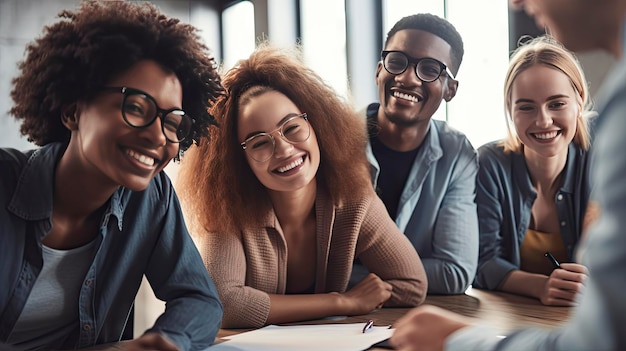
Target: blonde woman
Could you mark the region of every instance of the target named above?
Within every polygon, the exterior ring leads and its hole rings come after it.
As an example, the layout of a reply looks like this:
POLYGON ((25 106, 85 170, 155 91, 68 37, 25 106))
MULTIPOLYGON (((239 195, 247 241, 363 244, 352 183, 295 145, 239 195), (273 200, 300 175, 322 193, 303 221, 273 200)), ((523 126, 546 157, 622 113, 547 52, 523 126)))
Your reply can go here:
POLYGON ((511 58, 504 89, 509 135, 505 140, 487 144, 478 149, 480 166, 477 182, 477 199, 480 233, 479 266, 474 286, 494 290, 499 290, 534 297, 547 305, 572 306, 583 289, 587 271, 585 267, 575 262, 574 252, 583 232, 590 192, 589 165, 590 137, 588 127, 588 92, 583 72, 576 58, 551 37, 541 37, 521 46, 511 58))

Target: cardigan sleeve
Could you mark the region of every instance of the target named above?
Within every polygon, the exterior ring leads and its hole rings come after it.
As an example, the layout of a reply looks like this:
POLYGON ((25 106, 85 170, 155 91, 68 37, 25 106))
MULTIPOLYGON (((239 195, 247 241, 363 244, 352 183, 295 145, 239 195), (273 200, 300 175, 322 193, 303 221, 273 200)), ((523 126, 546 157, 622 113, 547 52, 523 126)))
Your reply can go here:
POLYGON ((246 286, 246 258, 241 235, 225 233, 208 232, 198 240, 204 262, 215 284, 224 308, 224 313, 221 328, 255 328, 264 326, 270 311, 270 298, 266 292, 246 286))
POLYGON ((391 298, 385 303, 385 307, 416 306, 424 302, 427 290, 427 279, 421 259, 408 239, 398 228, 389 216, 382 201, 373 193, 367 212, 364 217, 358 241, 356 254, 369 271, 376 274, 383 280, 391 284, 393 288, 391 298))

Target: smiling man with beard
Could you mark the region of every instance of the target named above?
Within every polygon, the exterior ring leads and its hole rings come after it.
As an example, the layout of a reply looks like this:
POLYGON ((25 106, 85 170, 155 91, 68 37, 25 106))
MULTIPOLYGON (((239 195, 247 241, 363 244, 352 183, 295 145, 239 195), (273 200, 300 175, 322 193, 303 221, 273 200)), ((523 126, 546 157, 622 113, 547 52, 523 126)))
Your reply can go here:
MULTIPOLYGON (((371 167, 372 180, 390 215, 412 243, 422 259, 429 283, 428 292, 438 294, 461 294, 468 288, 476 272, 478 249, 478 227, 475 201, 475 179, 478 167, 477 153, 464 134, 448 126, 446 122, 431 119, 443 101, 449 102, 456 94, 459 82, 454 78, 458 71, 464 52, 462 38, 451 23, 432 14, 416 14, 400 19, 388 33, 381 59, 377 66, 376 77, 380 102, 370 104, 366 110, 369 133, 369 142, 366 150, 371 167)), ((356 261, 351 281, 358 282, 368 271, 356 261)))

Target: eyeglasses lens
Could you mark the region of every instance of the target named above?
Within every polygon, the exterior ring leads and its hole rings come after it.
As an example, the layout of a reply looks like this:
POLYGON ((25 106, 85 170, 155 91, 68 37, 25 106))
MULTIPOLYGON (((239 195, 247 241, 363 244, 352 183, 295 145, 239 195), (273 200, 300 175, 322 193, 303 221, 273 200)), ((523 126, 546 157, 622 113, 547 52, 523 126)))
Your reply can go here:
POLYGON ((427 58, 420 60, 416 67, 417 74, 423 81, 427 82, 431 82, 437 79, 440 75, 442 71, 441 65, 436 61, 432 59, 427 58))
POLYGON ((397 75, 402 73, 405 71, 409 64, 407 56, 397 52, 389 52, 386 56, 384 60, 384 64, 386 69, 392 74, 397 75))
MULTIPOLYGON (((415 68, 416 75, 424 82, 431 82, 437 79, 441 74, 443 68, 439 62, 430 58, 424 58, 417 61, 415 68)), ((396 75, 402 74, 407 69, 410 62, 407 56, 400 52, 389 52, 385 57, 383 62, 386 69, 389 73, 396 75)))
MULTIPOLYGON (((123 113, 126 120, 131 126, 139 128, 145 127, 153 123, 158 113, 158 109, 154 101, 144 94, 127 94, 123 106, 123 113)), ((192 120, 181 110, 172 110, 162 117, 162 130, 167 139, 173 142, 179 142, 185 139, 190 133, 192 125, 192 120)))
MULTIPOLYGON (((263 162, 271 158, 275 149, 275 143, 272 135, 268 133, 262 133, 253 137, 246 142, 246 147, 245 149, 254 160, 261 162, 263 162)), ((292 144, 296 144, 306 141, 310 135, 310 127, 306 120, 301 116, 297 116, 286 121, 279 130, 281 137, 286 141, 292 144)))

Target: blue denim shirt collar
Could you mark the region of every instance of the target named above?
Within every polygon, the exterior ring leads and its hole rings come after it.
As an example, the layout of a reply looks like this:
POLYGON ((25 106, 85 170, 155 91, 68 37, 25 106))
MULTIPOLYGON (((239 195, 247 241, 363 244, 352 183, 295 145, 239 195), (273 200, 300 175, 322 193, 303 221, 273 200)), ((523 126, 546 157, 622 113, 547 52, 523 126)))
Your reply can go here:
MULTIPOLYGON (((577 154, 583 151, 576 146, 572 141, 568 147, 568 152, 565 166, 563 171, 564 175, 563 183, 559 190, 566 193, 573 194, 575 191, 577 172, 575 171, 576 165, 577 154)), ((523 153, 513 153, 512 156, 514 160, 513 163, 514 172, 513 173, 517 180, 517 184, 523 185, 525 186, 521 189, 525 195, 532 195, 533 199, 536 197, 536 192, 534 189, 527 165, 523 153)))
MULTIPOLYGON (((34 151, 30 156, 20 178, 8 208, 13 213, 20 218, 31 221, 36 220, 43 220, 52 218, 54 184, 54 174, 57 164, 66 148, 66 145, 61 143, 51 143, 40 148, 34 151)), ((118 227, 121 232, 123 216, 130 192, 121 187, 112 194, 109 207, 105 214, 102 225, 106 225, 111 215, 115 216, 118 222, 118 227)))
POLYGON ((36 150, 31 154, 27 162, 21 175, 10 203, 8 209, 17 216, 26 220, 43 220, 52 216, 54 180, 53 173, 56 167, 42 167, 41 164, 56 164, 58 160, 57 156, 60 152, 61 144, 52 144, 36 150))
POLYGON ((568 147, 568 153, 565 168, 565 177, 560 191, 565 192, 572 194, 575 192, 575 187, 576 173, 573 169, 580 166, 576 164, 577 154, 581 152, 581 149, 576 146, 572 141, 568 147))

